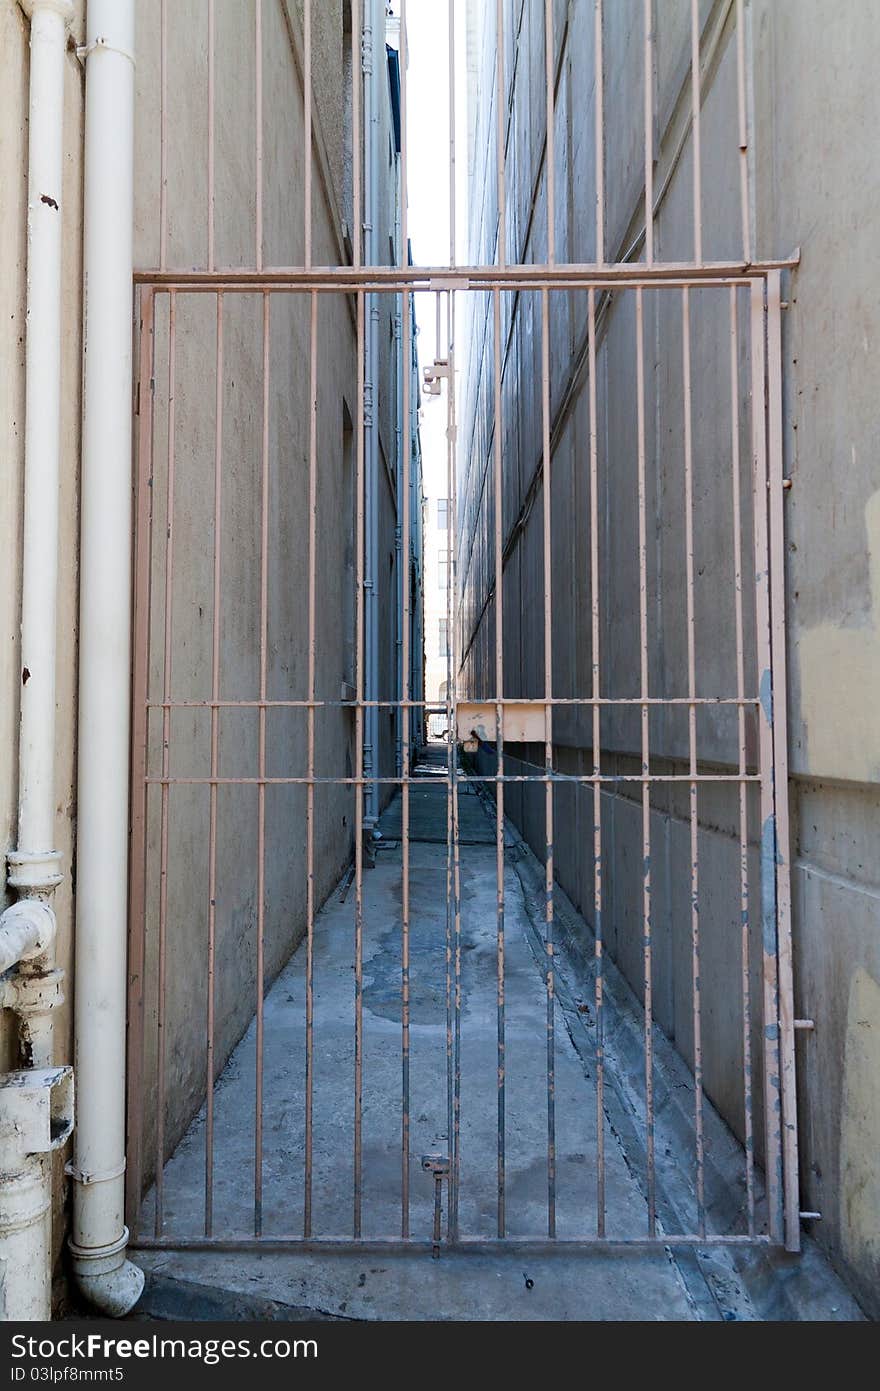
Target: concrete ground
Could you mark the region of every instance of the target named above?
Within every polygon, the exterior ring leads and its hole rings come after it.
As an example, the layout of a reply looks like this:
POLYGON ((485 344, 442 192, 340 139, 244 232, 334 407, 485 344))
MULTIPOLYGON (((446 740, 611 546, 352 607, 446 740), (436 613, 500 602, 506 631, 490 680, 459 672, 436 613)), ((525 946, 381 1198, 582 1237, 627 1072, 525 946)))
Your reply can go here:
MULTIPOLYGON (((510 1252, 413 1253, 143 1252, 137 1257, 150 1273, 143 1309, 162 1318, 187 1308, 186 1317, 481 1319, 703 1319, 768 1317, 859 1318, 859 1310, 813 1248, 795 1267, 790 1260, 658 1246, 531 1255, 510 1252)), ((495 1237, 497 1229, 497 1044, 495 827, 473 787, 464 782, 460 798, 461 950, 461 1148, 460 1229, 463 1237, 495 1237)), ((420 1156, 450 1153, 447 1080, 447 877, 445 788, 416 782, 411 789, 410 910, 410 1234, 424 1243, 432 1236, 434 1186, 420 1156)), ((368 1242, 400 1236, 402 1191, 401 892, 400 799, 381 821, 384 845, 364 879, 363 1099, 363 1236, 368 1242)), ((509 829, 505 871, 506 1112, 506 1217, 509 1236, 539 1239, 547 1235, 547 1001, 525 851, 509 829)), ((314 939, 314 1117, 313 1234, 350 1239, 354 1198, 354 891, 333 894, 316 920, 314 939)), ((265 1004, 262 1232, 269 1239, 301 1234, 304 1201, 305 949, 299 949, 268 992, 265 1004)), ((591 1238, 596 1232, 596 1094, 590 1049, 578 1013, 578 965, 562 951, 554 1012, 558 1238, 591 1238)), ((254 1111, 256 1032, 253 1024, 229 1060, 215 1092, 214 1234, 226 1240, 254 1234, 254 1111)), ((644 1236, 647 1220, 638 1128, 623 1076, 605 1091, 606 1232, 626 1239, 644 1236)), ((200 1113, 165 1168, 165 1234, 185 1239, 203 1234, 205 1112, 200 1113)), ((669 1194, 682 1188, 672 1148, 666 1146, 669 1194)), ((675 1198, 658 1206, 664 1231, 675 1231, 675 1198)), ((718 1148, 735 1164, 737 1145, 726 1131, 718 1148)), ((626 1070, 626 1048, 612 1049, 612 1065, 626 1070)), ((147 1197, 143 1230, 151 1230, 151 1197, 147 1197)), ((446 755, 430 750, 429 765, 446 755)))

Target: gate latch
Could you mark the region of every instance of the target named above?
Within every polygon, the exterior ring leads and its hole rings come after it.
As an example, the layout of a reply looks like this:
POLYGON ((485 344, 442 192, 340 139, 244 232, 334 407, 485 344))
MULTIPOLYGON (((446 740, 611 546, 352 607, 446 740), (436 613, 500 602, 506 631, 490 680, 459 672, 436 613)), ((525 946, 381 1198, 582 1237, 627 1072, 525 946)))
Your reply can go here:
POLYGON ((441 392, 441 379, 450 375, 449 363, 448 359, 436 359, 432 365, 423 367, 423 389, 426 395, 433 396, 439 396, 441 392))
POLYGON ((433 1174, 435 1182, 434 1197, 433 1259, 439 1259, 441 1236, 442 1186, 444 1177, 448 1178, 450 1171, 450 1160, 448 1156, 436 1154, 422 1156, 421 1165, 423 1170, 433 1174))

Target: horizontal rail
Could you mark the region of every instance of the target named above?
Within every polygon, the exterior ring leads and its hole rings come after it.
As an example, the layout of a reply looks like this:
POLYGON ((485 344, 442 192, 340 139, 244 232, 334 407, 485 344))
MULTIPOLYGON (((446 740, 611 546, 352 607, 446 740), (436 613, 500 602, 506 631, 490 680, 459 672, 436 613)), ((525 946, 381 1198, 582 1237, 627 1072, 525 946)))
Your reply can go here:
POLYGON ((427 268, 398 266, 237 268, 212 270, 137 270, 134 282, 160 290, 178 290, 191 292, 353 290, 398 292, 402 289, 427 292, 492 288, 525 289, 620 286, 635 288, 662 285, 673 287, 692 284, 727 285, 732 281, 745 282, 766 277, 771 271, 793 268, 799 264, 799 251, 788 258, 756 262, 734 261, 698 263, 680 262, 656 263, 649 265, 581 263, 547 265, 482 266, 427 268))
MULTIPOLYGON (((671 1235, 659 1233, 654 1237, 538 1238, 485 1238, 475 1237, 439 1242, 441 1251, 459 1254, 501 1254, 513 1252, 537 1255, 551 1254, 560 1250, 573 1254, 616 1248, 651 1249, 669 1247, 752 1246, 757 1243, 769 1244, 770 1238, 764 1234, 671 1235)), ((349 1238, 280 1236, 276 1237, 206 1238, 157 1238, 139 1237, 128 1244, 134 1250, 249 1252, 266 1251, 277 1253, 317 1252, 330 1250, 344 1254, 406 1254, 434 1251, 435 1243, 429 1239, 378 1238, 353 1240, 349 1238)))
MULTIPOLYGON (((147 709, 215 709, 220 708, 241 709, 334 708, 354 710, 367 707, 390 708, 425 708, 446 714, 446 707, 434 701, 418 700, 271 700, 247 699, 235 700, 219 699, 148 701, 144 704, 147 709)), ((579 706, 638 707, 645 705, 654 707, 671 706, 758 706, 761 702, 759 697, 629 697, 623 698, 601 697, 557 697, 535 698, 502 697, 486 702, 492 705, 513 706, 529 705, 540 709, 546 706, 579 706)))
MULTIPOLYGON (((449 776, 385 777, 241 777, 177 777, 154 775, 143 780, 150 785, 166 786, 173 785, 206 786, 328 785, 357 786, 386 785, 394 786, 413 785, 450 785, 449 776)), ((464 775, 460 780, 469 783, 581 783, 585 784, 630 782, 637 783, 700 783, 723 784, 759 783, 762 775, 716 774, 617 774, 579 775, 554 773, 535 775, 464 775)))

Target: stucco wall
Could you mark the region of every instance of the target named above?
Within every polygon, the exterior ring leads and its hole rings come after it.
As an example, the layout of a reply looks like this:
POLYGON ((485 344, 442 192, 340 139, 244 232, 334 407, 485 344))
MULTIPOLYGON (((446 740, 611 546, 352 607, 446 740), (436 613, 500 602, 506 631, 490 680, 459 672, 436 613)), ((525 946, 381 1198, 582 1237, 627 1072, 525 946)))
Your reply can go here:
MULTIPOLYGON (((0 551, 0 684, 0 820, 6 849, 16 845, 17 753, 22 507, 28 64, 28 22, 14 0, 1 0, 0 33, 4 75, 0 100, 1 246, 3 257, 0 411, 4 465, 0 478, 4 541, 0 551)), ((65 183, 59 198, 64 221, 61 536, 58 625, 57 842, 66 876, 56 895, 59 964, 70 973, 74 888, 77 574, 81 351, 82 121, 84 74, 72 48, 83 41, 84 2, 78 5, 66 67, 65 183)), ((216 303, 211 297, 178 295, 176 304, 175 461, 171 690, 173 699, 209 699, 213 624, 214 466, 216 303)), ((306 296, 277 295, 270 306, 267 695, 269 699, 306 699, 306 648, 309 302, 306 296)), ((220 695, 233 700, 259 697, 260 564, 262 513, 262 301, 258 295, 227 295, 224 301, 223 464, 220 695)), ((353 680, 356 352, 354 300, 338 293, 318 297, 317 607, 316 698, 338 701, 353 680)), ((170 1149, 205 1093, 209 791, 185 785, 169 795, 166 1058, 166 1143, 170 1149)), ((171 268, 207 266, 208 0, 182 0, 167 7, 165 262, 171 268)), ((256 75, 253 7, 216 0, 214 251, 217 266, 252 267, 256 256, 256 75)), ((263 257, 266 265, 303 261, 302 4, 269 0, 263 3, 263 257)), ((216 925, 216 1069, 253 1016, 256 1000, 257 791, 253 786, 218 793, 216 925)), ((313 6, 314 116, 313 256, 317 265, 347 262, 350 161, 344 159, 343 0, 313 6)), ((266 789, 265 978, 270 980, 298 942, 305 927, 305 789, 289 786, 266 789)), ((135 266, 142 271, 160 265, 161 124, 160 5, 147 0, 137 5, 135 266)), ((150 700, 161 700, 167 483, 169 298, 156 300, 150 700)), ((161 793, 149 793, 145 1000, 145 1168, 149 1177, 155 1136, 158 892, 161 793)), ((324 786, 315 795, 315 894, 319 905, 338 878, 353 846, 354 790, 324 786)), ((394 296, 379 299, 383 353, 379 411, 383 458, 380 506, 381 557, 395 565, 395 375, 390 369, 394 296)), ((306 715, 301 711, 272 711, 266 718, 266 776, 306 776, 306 715)), ((210 714, 202 709, 174 713, 170 741, 171 774, 205 777, 210 771, 210 714)), ((316 775, 350 777, 355 771, 352 714, 337 708, 316 714, 316 775)), ((220 775, 255 777, 258 757, 258 716, 250 710, 221 714, 220 775)), ((69 973, 56 1031, 58 1061, 72 1061, 70 1001, 75 984, 69 973)), ((381 611, 383 690, 394 683, 394 605, 381 611)), ((161 710, 150 715, 149 773, 162 772, 161 710)), ((384 231, 389 250, 395 215, 394 158, 389 163, 384 231)), ((393 721, 382 732, 380 773, 394 769, 393 721)), ((0 1066, 13 1063, 10 1018, 0 1019, 0 1066)), ((60 1154, 55 1208, 61 1213, 64 1195, 60 1154)), ((391 113, 384 109, 382 135, 388 143, 391 113)), ((150 403, 149 383, 142 382, 141 411, 150 403)), ((65 1228, 55 1221, 56 1250, 65 1228)))
MULTIPOLYGON (((269 297, 268 503, 266 692, 268 700, 308 700, 309 295, 276 293, 269 297)), ((212 296, 176 295, 172 630, 171 699, 195 701, 210 699, 213 630, 217 301, 212 296)), ((226 293, 223 300, 224 329, 220 617, 220 698, 254 702, 260 695, 263 420, 263 303, 261 295, 226 293)), ((355 462, 357 401, 355 304, 347 295, 317 296, 316 699, 336 702, 354 681, 352 627, 355 608, 342 591, 354 585, 355 462)), ((210 792, 206 786, 184 784, 168 792, 165 1052, 165 1146, 172 1149, 205 1095, 208 956, 210 792)), ((256 1009, 259 890, 258 789, 253 785, 218 789, 215 913, 215 1076, 256 1009)), ((304 260, 304 149, 301 8, 275 0, 262 6, 263 160, 263 264, 297 266, 304 260)), ((166 74, 167 266, 208 266, 206 4, 169 6, 166 74)), ((215 264, 253 268, 256 254, 256 52, 252 7, 227 2, 216 6, 215 264)), ((343 235, 343 7, 341 1, 317 8, 313 36, 314 107, 313 258, 316 266, 346 263, 343 235)), ((306 789, 296 784, 267 786, 265 797, 264 979, 271 980, 301 938, 306 924, 306 789)), ((159 9, 143 4, 138 12, 136 264, 147 269, 160 265, 161 81, 159 9)), ((157 298, 154 412, 150 700, 162 700, 168 491, 169 298, 157 298)), ((144 1042, 144 1175, 149 1180, 156 1163, 162 791, 155 785, 148 796, 144 1042)), ((379 319, 379 594, 392 594, 396 586, 394 296, 376 296, 379 319)), ((334 888, 353 850, 354 789, 326 784, 315 789, 315 906, 334 888)), ((265 726, 267 778, 303 778, 308 774, 306 711, 270 709, 265 726)), ((219 777, 255 778, 259 772, 259 716, 255 709, 225 710, 219 716, 219 777)), ((205 778, 211 771, 210 711, 190 708, 171 716, 170 776, 205 778)), ((315 773, 318 778, 351 777, 355 772, 353 714, 338 708, 315 712, 315 773)), ((381 259, 389 259, 395 226, 394 161, 387 99, 380 116, 379 173, 385 192, 378 234, 381 259)), ((379 613, 380 694, 394 695, 395 607, 383 602, 379 613)), ((394 715, 380 711, 378 772, 394 772, 394 715)), ((155 709, 149 719, 149 775, 162 774, 162 715, 155 709)))
MULTIPOLYGON (((753 97, 751 166, 758 256, 803 251, 784 318, 784 463, 795 481, 786 501, 796 987, 796 1014, 816 1019, 816 1033, 798 1038, 802 1206, 824 1214, 812 1231, 833 1251, 869 1308, 876 1308, 879 1197, 877 1072, 878 880, 869 849, 877 818, 880 739, 876 702, 878 468, 870 355, 880 322, 880 294, 866 269, 878 211, 870 132, 877 107, 869 7, 854 4, 831 22, 823 5, 757 0, 747 8, 746 49, 753 97)), ((692 292, 697 695, 735 694, 734 585, 728 302, 725 290, 692 292)), ((654 696, 687 694, 681 298, 665 290, 644 293, 649 692, 654 696)), ((639 694, 635 296, 622 291, 600 313, 597 360, 602 694, 630 698, 639 694)), ((540 450, 540 296, 503 296, 504 542, 505 695, 543 692, 543 490, 535 476, 540 450)), ((589 421, 584 349, 586 294, 551 295, 553 695, 591 693, 589 554, 589 421)), ((731 788, 700 792, 699 809, 704 1065, 707 1094, 742 1135, 742 1015, 739 999, 738 799, 731 788)), ((493 558, 492 308, 474 295, 472 361, 463 428, 459 571, 463 584, 460 694, 493 695, 493 558)), ((557 258, 594 259, 593 6, 561 0, 555 9, 557 258)), ((546 259, 542 5, 514 0, 505 7, 507 78, 511 83, 506 232, 509 259, 546 259)), ((625 0, 605 7, 606 255, 615 260, 632 246, 643 225, 642 5, 625 0)), ((657 1020, 691 1060, 690 862, 686 789, 652 794, 654 1004, 657 1020)), ((734 10, 723 0, 702 5, 704 70, 702 115, 704 256, 716 260, 741 254, 734 10)), ((689 132, 689 4, 656 6, 657 192, 668 182, 654 230, 657 257, 688 260, 692 254, 692 144, 689 132)), ((642 990, 642 831, 638 790, 602 796, 606 944, 638 992, 642 990)), ((496 253, 494 35, 486 18, 472 211, 472 260, 491 261, 496 253)), ((559 880, 590 919, 593 899, 592 792, 556 791, 555 861, 559 880)), ((747 694, 754 688, 747 313, 739 304, 743 600, 747 694)), ((640 771, 639 715, 619 711, 602 715, 602 770, 640 771)), ((592 771, 591 713, 555 712, 557 766, 568 772, 592 771)), ((651 713, 652 771, 686 771, 687 721, 681 713, 651 713)), ((715 711, 698 718, 698 749, 707 767, 736 771, 736 721, 715 711)), ((544 853, 543 791, 509 787, 506 804, 536 850, 544 853)), ((750 804, 750 879, 758 886, 757 808, 750 804)), ((758 1000, 757 941, 751 954, 753 999, 758 1000)), ((521 749, 522 756, 542 765, 543 750, 521 749)))

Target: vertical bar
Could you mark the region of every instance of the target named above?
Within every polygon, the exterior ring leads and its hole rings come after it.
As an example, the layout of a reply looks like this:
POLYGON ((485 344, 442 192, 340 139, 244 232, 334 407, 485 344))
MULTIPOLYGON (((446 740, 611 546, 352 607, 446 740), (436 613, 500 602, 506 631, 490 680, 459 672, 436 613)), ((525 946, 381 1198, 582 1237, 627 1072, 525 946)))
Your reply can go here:
POLYGON ((788 1251, 800 1250, 800 1220, 791 929, 790 847, 788 796, 787 668, 786 658, 783 488, 781 294, 781 272, 770 271, 767 282, 768 369, 769 517, 771 615, 774 775, 776 827, 776 886, 783 1165, 785 1244, 788 1251))
POLYGON ((701 99, 700 46, 699 0, 691 0, 691 81, 692 103, 694 251, 695 264, 702 264, 703 257, 702 238, 702 168, 701 145, 701 99))
POLYGON ((264 1039, 264 937, 265 915, 265 832, 267 675, 268 636, 269 445, 270 435, 270 294, 264 290, 262 297, 262 424, 261 503, 260 648, 260 672, 258 820, 256 998, 255 1152, 254 1205, 254 1233, 258 1238, 262 1233, 264 1039))
POLYGON ((747 266, 752 260, 751 239, 751 221, 749 187, 747 110, 744 0, 736 0, 736 43, 738 132, 742 234, 742 255, 747 266))
POLYGON ((504 767, 503 687, 504 683, 503 640, 503 504, 502 415, 502 332, 500 290, 497 286, 493 290, 494 329, 494 554, 495 576, 495 662, 497 781, 496 786, 496 805, 497 1041, 497 1235, 503 1239, 506 1228, 505 1196, 506 1131, 505 942, 504 821, 505 812, 503 775, 504 767))
POLYGON ((148 710, 150 655, 150 611, 152 559, 152 456, 154 389, 154 291, 144 287, 140 293, 140 328, 138 382, 138 410, 139 414, 134 603, 131 837, 129 891, 129 968, 127 1138, 126 1222, 134 1238, 139 1228, 143 1172, 144 969, 145 954, 148 710))
POLYGON ((362 180, 361 169, 363 154, 361 146, 361 95, 362 65, 362 39, 361 0, 351 0, 351 50, 352 94, 352 181, 353 211, 352 248, 354 269, 362 266, 363 234, 362 193, 362 180))
POLYGON ((208 247, 207 255, 208 271, 215 270, 215 0, 208 0, 208 28, 207 87, 208 122, 207 145, 208 247))
POLYGON ((767 1206, 771 1241, 778 1242, 783 1239, 783 1220, 778 1006, 776 868, 776 834, 773 781, 773 709, 768 544, 766 414, 765 377, 766 373, 764 291, 763 280, 751 281, 751 339, 754 542, 757 664, 760 690, 759 739, 761 823, 761 896, 764 1058, 764 1092, 767 1206))
POLYGON ((307 269, 312 267, 312 205, 313 183, 312 48, 312 0, 303 0, 304 89, 304 138, 305 160, 304 187, 304 264, 307 269))
POLYGON ((547 244, 549 265, 554 265, 556 260, 555 222, 556 201, 555 186, 555 70, 553 32, 553 0, 544 0, 545 58, 545 98, 547 185, 547 244))
MULTIPOLYGON (((454 563, 453 548, 454 522, 452 517, 454 490, 454 470, 451 401, 455 381, 450 367, 450 375, 447 380, 447 540, 446 651, 447 677, 446 713, 447 723, 447 843, 446 908, 447 1104, 447 1142, 452 1146, 455 1129, 454 1047, 453 965, 454 891, 453 862, 454 832, 453 809, 453 788, 456 753, 453 695, 453 671, 451 637, 453 619, 454 563)), ((452 327, 452 296, 447 292, 447 360, 451 363, 452 327)), ((453 1202, 455 1176, 454 1169, 450 1176, 450 1197, 447 1214, 448 1234, 451 1240, 453 1232, 453 1202)))
MULTIPOLYGON (((746 1199, 749 1236, 755 1235, 754 1155, 751 1034, 750 925, 748 846, 748 790, 744 780, 747 766, 745 710, 741 702, 737 709, 738 734, 739 810, 741 962, 744 1131, 746 1199)), ((739 361, 737 287, 731 286, 729 292, 730 318, 730 351, 732 490, 737 699, 742 702, 745 694, 742 572, 742 517, 740 472, 741 464, 739 408, 739 361)))
POLYGON ((594 14, 595 92, 594 114, 595 126, 596 208, 596 259, 598 264, 605 265, 605 160, 604 137, 604 64, 603 41, 603 0, 595 0, 594 14))
POLYGON ((605 1235, 604 1033, 604 966, 602 845, 601 768, 600 647, 598 471, 598 429, 596 363, 596 311, 595 288, 588 290, 588 360, 589 382, 590 480, 590 556, 592 679, 593 805, 595 986, 596 1040, 597 1188, 597 1238, 605 1235))
POLYGON ((357 293, 357 427, 356 614, 356 748, 355 767, 359 781, 355 790, 355 957, 354 1132, 353 1177, 353 1235, 356 1240, 361 1236, 362 1208, 362 1113, 363 1083, 363 920, 364 722, 364 480, 365 458, 364 361, 365 349, 365 294, 360 289, 357 293))
MULTIPOLYGON (((223 390, 224 366, 224 301, 222 290, 216 294, 215 419, 213 575, 212 646, 211 769, 211 779, 217 779, 219 772, 219 725, 220 713, 217 703, 220 698, 220 617, 221 595, 223 390)), ((215 1078, 215 998, 216 894, 218 786, 213 780, 210 789, 207 996, 205 1199, 204 1235, 211 1236, 213 1227, 214 1082, 215 1078)))
MULTIPOLYGON (((400 158, 401 243, 400 248, 400 266, 405 269, 408 264, 408 176, 407 101, 407 11, 406 0, 400 0, 400 37, 399 44, 401 145, 400 158)), ((374 35, 374 60, 375 62, 376 44, 374 35)))
POLYGON ((653 0, 644 0, 644 170, 645 192, 645 234, 646 262, 650 267, 654 261, 654 126, 653 103, 654 59, 653 17, 653 0))
POLYGON ((640 286, 636 291, 638 475, 639 616, 642 772, 643 928, 644 1017, 648 1234, 652 1239, 656 1234, 654 1113, 651 901, 650 755, 649 734, 648 675, 646 499, 645 387, 643 290, 640 286))
POLYGON ((263 266, 263 52, 262 29, 262 0, 255 0, 255 166, 256 170, 255 189, 255 266, 259 271, 263 266))
POLYGON ((505 162, 507 108, 504 63, 504 33, 503 12, 504 0, 497 0, 496 7, 496 115, 498 234, 498 264, 500 269, 507 265, 506 229, 506 175, 505 162))
POLYGON ((549 292, 545 287, 542 292, 542 379, 543 497, 544 675, 545 719, 545 911, 547 1102, 548 1237, 556 1236, 556 1140, 555 1117, 555 983, 554 960, 554 815, 552 774, 553 770, 552 689, 552 569, 551 482, 549 292))
POLYGON ((450 217, 450 244, 449 253, 450 267, 456 266, 456 221, 457 217, 456 198, 456 77, 455 54, 456 35, 455 26, 455 0, 448 0, 449 89, 449 195, 450 217))
POLYGON ((307 782, 306 845, 307 876, 306 975, 306 1075, 305 1084, 304 1239, 312 1235, 314 1042, 314 947, 315 891, 314 858, 315 828, 315 730, 316 662, 317 409, 318 405, 317 323, 319 295, 313 290, 310 296, 310 356, 308 522, 308 647, 307 782))
POLYGON ((693 1022, 696 1189, 699 1236, 706 1235, 703 1111, 702 1020, 701 1004, 698 840, 699 834, 697 768, 696 693, 693 500, 693 400, 691 370, 690 289, 686 285, 682 290, 682 313, 684 437, 686 614, 688 685, 688 730, 690 783, 689 788, 689 822, 691 875, 690 896, 691 902, 692 1014, 693 1022))
MULTIPOLYGON (((411 291, 404 290, 401 297, 403 316, 401 341, 403 358, 402 377, 402 452, 403 487, 401 565, 402 603, 401 607, 403 696, 402 739, 402 932, 401 957, 402 1085, 401 1166, 401 1237, 407 1239, 409 1235, 410 1179, 410 937, 410 763, 411 711, 408 703, 410 696, 410 563, 411 489, 411 384, 412 362, 411 335, 411 291)), ((409 261, 406 243, 407 165, 407 59, 406 0, 402 0, 400 40, 401 102, 402 257, 404 265, 409 261)))
POLYGON ((157 1045, 157 1112, 155 1180, 155 1237, 162 1235, 163 1215, 165 1140, 165 1066, 166 1049, 165 1026, 167 954, 168 841, 170 755, 171 735, 172 620, 174 538, 173 531, 175 467, 176 301, 176 291, 169 292, 168 409, 168 430, 166 476, 166 532, 164 600, 162 781, 160 843, 160 888, 158 958, 157 1045))
POLYGON ((160 178, 159 201, 159 269, 165 271, 167 264, 167 63, 167 0, 161 0, 160 11, 160 178))
MULTIPOLYGON (((452 869, 454 947, 454 1043, 452 1180, 450 1184, 450 1238, 457 1239, 459 1232, 459 1205, 461 1158, 461 1071, 462 945, 459 809, 457 752, 453 740, 456 723, 455 701, 453 700, 451 735, 452 869)), ((449 583, 452 587, 453 605, 457 602, 458 539, 457 532, 457 464, 456 453, 457 423, 454 338, 455 310, 454 292, 449 292, 448 389, 448 426, 451 490, 449 515, 452 522, 451 556, 452 562, 449 583)), ((453 610, 453 620, 448 632, 454 686, 458 679, 457 646, 458 614, 453 610)))

